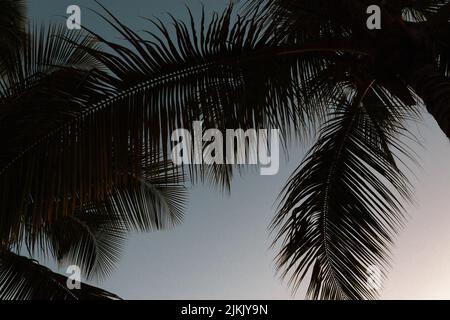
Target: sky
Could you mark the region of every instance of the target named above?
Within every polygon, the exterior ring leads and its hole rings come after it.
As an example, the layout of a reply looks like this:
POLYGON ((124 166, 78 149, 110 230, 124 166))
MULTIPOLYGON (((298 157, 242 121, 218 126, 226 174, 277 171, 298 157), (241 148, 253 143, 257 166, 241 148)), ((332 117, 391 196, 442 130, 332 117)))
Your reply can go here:
MULTIPOLYGON (((289 158, 280 163, 280 173, 274 176, 260 176, 256 171, 236 178, 233 182, 230 195, 222 193, 207 185, 200 185, 189 188, 190 196, 183 223, 171 230, 151 233, 130 235, 117 269, 104 281, 96 284, 126 299, 304 299, 304 286, 294 296, 286 282, 279 279, 274 264, 275 250, 269 248, 272 238, 267 229, 274 214, 277 197, 289 176, 299 164, 303 157, 307 146, 294 146, 290 152, 289 158)), ((430 117, 425 114, 423 121, 413 125, 413 131, 424 146, 416 148, 420 158, 420 167, 415 168, 416 177, 412 178, 415 186, 415 203, 406 207, 410 221, 400 234, 393 249, 392 269, 381 293, 381 299, 450 299, 450 165, 450 143, 430 117)), ((103 0, 104 4, 125 23, 136 30, 151 29, 150 24, 140 17, 167 17, 167 11, 181 18, 187 18, 186 4, 198 14, 201 1, 155 0, 103 0)), ((87 8, 100 9, 93 0, 28 0, 29 15, 34 22, 52 21, 65 24, 66 8, 70 5, 80 5, 82 12, 82 24, 111 39, 116 39, 117 35, 87 8)), ((223 10, 228 0, 209 0, 204 2, 206 11, 223 10)))

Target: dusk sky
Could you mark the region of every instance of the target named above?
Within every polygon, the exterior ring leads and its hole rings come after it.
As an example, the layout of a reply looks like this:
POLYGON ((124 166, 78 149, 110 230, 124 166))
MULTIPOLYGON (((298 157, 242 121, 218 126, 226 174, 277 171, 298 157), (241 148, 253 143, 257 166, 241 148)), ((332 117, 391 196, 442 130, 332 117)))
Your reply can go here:
MULTIPOLYGON (((221 193, 208 185, 201 185, 190 188, 190 198, 183 223, 172 230, 153 233, 131 235, 117 269, 106 281, 96 284, 124 298, 137 299, 304 299, 304 290, 303 286, 296 295, 292 295, 287 283, 280 280, 276 272, 273 260, 277 251, 269 248, 272 238, 267 229, 276 209, 276 199, 288 177, 300 163, 308 146, 292 146, 288 160, 281 160, 279 174, 274 176, 260 176, 256 170, 234 179, 230 195, 221 193)), ((424 122, 414 125, 414 131, 424 146, 415 148, 419 153, 421 167, 413 167, 416 177, 411 178, 415 186, 415 204, 407 207, 410 221, 399 237, 393 250, 392 270, 389 274, 381 298, 386 299, 450 299, 450 202, 450 143, 434 122, 426 115, 424 122)), ((186 4, 198 15, 201 1, 160 0, 109 0, 102 2, 125 23, 136 30, 153 29, 151 25, 140 17, 167 17, 166 11, 177 17, 186 18, 186 4)), ((87 8, 101 10, 93 0, 29 0, 29 15, 34 22, 54 21, 65 24, 66 8, 74 3, 82 8, 82 24, 107 37, 119 37, 87 8)), ((206 12, 223 9, 228 1, 224 0, 204 1, 206 12)))

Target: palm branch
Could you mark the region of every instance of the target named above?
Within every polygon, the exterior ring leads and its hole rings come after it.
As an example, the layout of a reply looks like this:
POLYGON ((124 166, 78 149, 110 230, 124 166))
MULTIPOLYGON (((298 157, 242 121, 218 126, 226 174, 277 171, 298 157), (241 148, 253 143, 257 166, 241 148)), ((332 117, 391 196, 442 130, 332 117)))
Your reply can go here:
POLYGON ((36 260, 21 256, 6 250, 0 250, 0 299, 5 300, 89 300, 120 299, 118 296, 101 289, 82 283, 80 289, 74 290, 69 290, 66 284, 69 278, 53 272, 47 268, 38 264, 36 260))
MULTIPOLYGON (((88 107, 100 101, 109 90, 99 82, 102 67, 84 48, 95 48, 95 41, 89 36, 71 33, 61 26, 30 27, 26 40, 4 57, 9 67, 0 79, 0 96, 2 145, 0 178, 5 202, 0 214, 0 246, 3 252, 21 251, 25 246, 32 256, 51 254, 56 260, 75 262, 82 268, 87 278, 94 277, 101 279, 110 274, 118 260, 126 233, 132 230, 145 231, 170 227, 181 221, 185 198, 182 173, 174 169, 173 165, 142 145, 144 134, 138 130, 139 113, 133 121, 124 116, 124 110, 114 110, 115 116, 103 114, 104 124, 90 118, 88 107), (130 130, 136 135, 129 146, 130 130), (114 128, 116 133, 108 135, 114 128)), ((16 295, 9 282, 0 287, 6 296, 21 298, 45 297, 63 299, 68 292, 52 295, 52 283, 33 289, 39 282, 29 282, 24 296, 16 295)), ((10 273, 9 260, 5 260, 5 267, 0 274, 8 281, 14 281, 10 273)), ((64 278, 44 271, 50 278, 64 278)), ((78 298, 89 298, 89 292, 84 296, 78 298)), ((40 272, 45 269, 35 267, 40 272)))
POLYGON ((20 47, 25 38, 26 13, 24 0, 0 0, 0 13, 1 11, 0 20, 0 75, 9 67, 4 59, 19 46, 20 47))
POLYGON ((379 31, 371 31, 364 27, 365 10, 371 1, 259 1, 255 0, 245 9, 251 12, 264 7, 264 14, 271 16, 289 36, 286 42, 335 41, 349 41, 368 53, 366 57, 336 50, 335 55, 323 57, 330 63, 312 77, 303 92, 307 95, 316 92, 322 102, 330 106, 338 105, 320 128, 318 140, 284 189, 281 206, 272 226, 282 244, 277 264, 290 279, 296 289, 308 272, 312 272, 307 296, 318 299, 352 299, 375 298, 379 292, 370 288, 368 268, 376 266, 385 276, 388 264, 389 248, 403 220, 403 210, 400 199, 410 197, 405 175, 399 170, 397 164, 405 158, 412 158, 412 151, 397 138, 408 134, 405 130, 406 120, 418 117, 422 101, 448 137, 448 95, 450 91, 447 75, 448 38, 444 38, 449 26, 449 1, 391 1, 380 5, 383 10, 383 28, 379 31), (344 84, 356 90, 352 99, 338 100, 336 93, 344 84))

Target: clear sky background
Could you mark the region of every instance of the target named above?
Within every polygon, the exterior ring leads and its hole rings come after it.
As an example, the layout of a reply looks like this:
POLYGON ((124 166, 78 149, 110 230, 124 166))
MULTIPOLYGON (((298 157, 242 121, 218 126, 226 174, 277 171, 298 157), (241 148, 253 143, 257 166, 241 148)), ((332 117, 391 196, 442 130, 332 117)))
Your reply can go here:
MULTIPOLYGON (((289 159, 281 162, 279 175, 262 177, 255 173, 235 178, 230 195, 222 194, 207 186, 197 186, 190 189, 190 199, 183 224, 169 231, 131 235, 117 269, 106 281, 97 284, 125 298, 136 299, 303 299, 304 287, 294 297, 286 283, 281 281, 276 274, 273 261, 276 251, 269 249, 271 241, 267 228, 274 214, 276 199, 286 180, 303 158, 305 149, 299 146, 292 148, 289 159)), ((382 294, 383 299, 450 299, 450 143, 439 130, 433 120, 426 116, 423 122, 414 128, 424 147, 418 151, 422 168, 417 168, 414 180, 416 187, 415 205, 407 207, 410 221, 400 236, 393 251, 392 269, 382 294)), ((168 11, 181 19, 186 17, 186 4, 198 14, 201 1, 157 0, 104 0, 103 3, 129 26, 139 30, 152 28, 149 23, 138 17, 165 17, 168 11)), ((66 8, 73 3, 82 7, 82 24, 109 38, 118 36, 87 8, 100 9, 93 0, 28 0, 29 16, 36 22, 53 21, 65 23, 66 8)), ((223 9, 228 0, 206 0, 204 4, 207 12, 223 9)))

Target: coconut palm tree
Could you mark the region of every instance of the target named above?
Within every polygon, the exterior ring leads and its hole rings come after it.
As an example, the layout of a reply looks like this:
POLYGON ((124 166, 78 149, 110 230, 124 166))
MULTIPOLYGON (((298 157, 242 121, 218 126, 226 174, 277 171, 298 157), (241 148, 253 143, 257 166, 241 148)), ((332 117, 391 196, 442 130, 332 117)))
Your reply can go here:
POLYGON ((136 140, 128 141, 129 130, 139 131, 137 122, 128 117, 125 110, 115 110, 113 114, 103 115, 113 122, 102 124, 88 120, 91 106, 104 98, 109 89, 101 85, 99 76, 93 77, 100 65, 83 48, 96 49, 96 42, 86 34, 69 32, 64 26, 52 25, 48 27, 26 26, 21 23, 26 20, 23 15, 16 15, 24 9, 22 1, 2 1, 0 38, 2 42, 0 61, 0 109, 2 198, 4 202, 0 216, 0 299, 119 299, 116 295, 84 283, 76 290, 70 290, 67 284, 68 278, 37 263, 36 258, 50 256, 58 262, 80 266, 84 279, 101 279, 110 274, 119 258, 128 231, 147 231, 169 227, 180 221, 184 202, 183 174, 174 170, 171 164, 149 150, 136 140), (107 131, 95 131, 98 126, 107 131))
POLYGON ((277 264, 284 270, 284 275, 289 273, 295 289, 304 278, 307 271, 311 269, 311 279, 307 295, 312 298, 335 299, 356 299, 376 297, 377 292, 368 285, 368 270, 375 265, 385 272, 388 261, 389 246, 403 219, 401 198, 409 199, 409 186, 402 169, 397 164, 414 153, 400 136, 409 135, 404 122, 417 116, 423 104, 445 134, 450 138, 449 117, 449 33, 450 1, 424 0, 373 1, 355 0, 331 1, 291 1, 287 0, 261 1, 250 1, 249 11, 260 8, 276 22, 278 28, 287 34, 286 43, 315 47, 314 60, 304 63, 296 76, 306 80, 301 87, 300 98, 303 105, 322 109, 329 115, 321 125, 317 141, 285 188, 282 204, 272 225, 278 232, 277 240, 284 240, 277 264), (366 26, 366 9, 374 3, 381 8, 381 30, 369 30, 366 26))
MULTIPOLYGON (((404 224, 404 203, 411 198, 411 187, 405 172, 415 156, 409 141, 414 138, 405 126, 408 121, 418 119, 422 103, 448 136, 446 105, 450 91, 448 87, 448 1, 400 1, 329 0, 325 1, 291 0, 251 0, 244 3, 244 15, 233 16, 231 8, 207 21, 203 14, 200 23, 173 20, 174 37, 161 21, 152 22, 160 34, 148 32, 148 36, 142 36, 124 25, 109 12, 104 18, 129 42, 124 46, 106 41, 94 33, 109 49, 109 53, 89 50, 108 69, 108 83, 114 83, 116 101, 107 100, 108 105, 122 104, 126 98, 130 107, 145 100, 161 135, 160 144, 153 144, 158 149, 165 148, 171 129, 189 126, 193 120, 203 119, 209 128, 282 128, 286 144, 293 135, 299 139, 315 136, 317 141, 285 187, 272 227, 276 234, 275 242, 282 245, 277 260, 282 275, 288 277, 295 291, 306 277, 310 277, 308 297, 316 299, 354 299, 375 298, 379 293, 370 286, 368 270, 378 268, 384 277, 389 264, 389 249, 399 228, 404 224), (378 4, 381 9, 381 30, 369 30, 366 23, 368 6, 378 4), (136 100, 129 102, 128 93, 136 100)), ((214 169, 214 173, 225 181, 232 176, 232 171, 214 169)))
MULTIPOLYGON (((32 253, 50 251, 56 258, 67 257, 80 263, 89 274, 107 275, 117 256, 114 250, 126 231, 136 229, 145 231, 177 221, 183 197, 179 194, 180 171, 168 165, 169 134, 178 128, 190 128, 193 121, 200 120, 209 128, 280 128, 287 148, 292 141, 303 141, 312 136, 317 140, 285 187, 272 227, 281 246, 277 261, 282 275, 288 276, 295 290, 309 276, 308 297, 316 299, 355 299, 374 298, 378 295, 367 283, 367 267, 376 266, 385 273, 389 262, 389 250, 395 235, 404 222, 403 201, 410 199, 411 188, 405 173, 407 159, 415 160, 408 143, 407 121, 418 117, 422 102, 448 137, 450 131, 446 106, 450 91, 448 79, 448 1, 414 0, 371 1, 359 0, 248 0, 240 16, 234 15, 231 7, 209 19, 203 14, 198 24, 193 17, 187 23, 173 18, 173 33, 160 21, 149 21, 153 26, 145 35, 132 31, 105 8, 100 16, 120 33, 127 43, 114 43, 89 29, 90 37, 77 38, 60 29, 61 37, 28 37, 27 45, 5 62, 9 66, 2 82, 2 149, 0 166, 1 205, 0 236, 6 257, 24 246, 32 253), (368 30, 366 8, 377 3, 382 9, 382 30, 368 30), (80 233, 87 226, 94 226, 106 243, 89 239, 94 232, 80 233), (43 40, 54 44, 39 45, 43 40)), ((187 174, 192 181, 210 180, 226 188, 236 168, 215 165, 208 167, 188 167, 187 174)), ((24 287, 3 268, 0 272, 0 288, 9 288, 7 297, 15 298, 25 291, 29 297, 53 297, 51 288, 43 295, 30 280, 24 287)))

